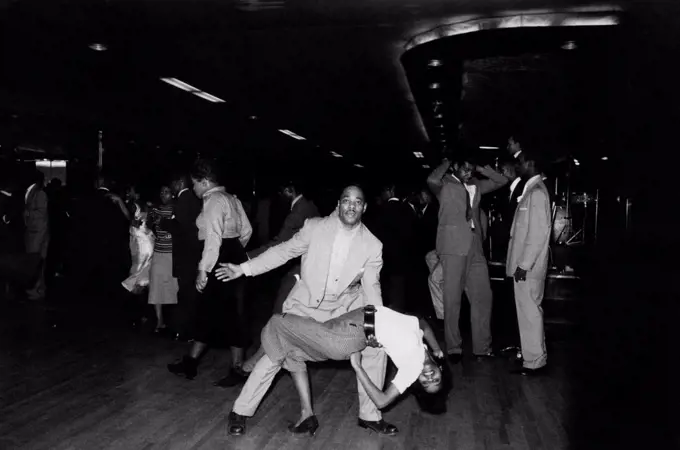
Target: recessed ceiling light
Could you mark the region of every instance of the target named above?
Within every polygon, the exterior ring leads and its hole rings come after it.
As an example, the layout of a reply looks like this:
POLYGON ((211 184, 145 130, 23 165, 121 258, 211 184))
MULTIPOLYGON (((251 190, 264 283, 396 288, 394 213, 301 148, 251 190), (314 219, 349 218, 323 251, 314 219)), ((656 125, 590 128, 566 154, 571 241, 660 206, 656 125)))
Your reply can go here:
POLYGON ((413 152, 414 156, 419 159, 424 158, 424 156, 422 152, 413 152))
POLYGON ((440 84, 438 83, 431 83, 429 86, 430 89, 438 89, 440 88, 440 84))
POLYGON ((108 48, 105 44, 99 43, 93 43, 88 46, 88 47, 93 50, 95 51, 102 52, 107 50, 108 48))
POLYGON ((601 160, 606 161, 608 160, 608 157, 607 156, 603 156, 601 159, 601 160))
POLYGON ((360 164, 354 164, 354 166, 360 168, 364 168, 364 166, 360 164))
POLYGON ((497 150, 500 148, 496 146, 481 146, 478 148, 486 150, 497 150))
POLYGON ((567 41, 561 46, 562 49, 567 50, 573 50, 577 48, 575 41, 571 40, 567 41))
POLYGON ((431 168, 430 165, 424 164, 423 163, 422 168, 426 169, 430 169, 431 168))
POLYGON ((439 67, 443 65, 443 63, 442 61, 437 59, 433 59, 428 62, 428 66, 431 67, 439 67))
POLYGON ((336 152, 332 151, 330 152, 332 156, 337 158, 341 158, 344 156, 336 152))

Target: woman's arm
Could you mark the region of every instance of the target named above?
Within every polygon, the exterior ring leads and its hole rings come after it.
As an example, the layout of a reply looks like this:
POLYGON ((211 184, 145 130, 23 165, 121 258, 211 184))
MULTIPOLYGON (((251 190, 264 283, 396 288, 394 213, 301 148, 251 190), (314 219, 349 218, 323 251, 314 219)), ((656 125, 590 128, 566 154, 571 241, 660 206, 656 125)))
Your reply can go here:
POLYGON ((351 363, 357 375, 359 381, 368 395, 377 407, 381 409, 392 403, 400 394, 397 388, 391 383, 384 392, 379 389, 368 376, 361 364, 361 353, 353 353, 350 358, 351 363))
POLYGON ((419 318, 419 323, 420 327, 423 332, 423 337, 425 341, 431 349, 434 356, 438 358, 442 358, 444 356, 443 352, 435 335, 428 322, 424 318, 419 318))

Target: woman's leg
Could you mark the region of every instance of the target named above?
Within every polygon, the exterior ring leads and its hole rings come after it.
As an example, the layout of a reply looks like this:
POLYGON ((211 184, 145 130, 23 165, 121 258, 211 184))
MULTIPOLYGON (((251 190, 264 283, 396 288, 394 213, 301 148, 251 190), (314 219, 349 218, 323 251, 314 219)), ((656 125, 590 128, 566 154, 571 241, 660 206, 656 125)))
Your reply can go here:
POLYGON ((162 305, 157 303, 154 307, 157 319, 156 330, 164 329, 166 327, 165 326, 162 309, 162 305))
POLYGON ((308 373, 306 370, 301 371, 291 372, 292 377, 300 398, 301 408, 301 416, 298 422, 296 422, 296 426, 298 426, 306 419, 314 415, 313 409, 312 407, 311 392, 308 373))

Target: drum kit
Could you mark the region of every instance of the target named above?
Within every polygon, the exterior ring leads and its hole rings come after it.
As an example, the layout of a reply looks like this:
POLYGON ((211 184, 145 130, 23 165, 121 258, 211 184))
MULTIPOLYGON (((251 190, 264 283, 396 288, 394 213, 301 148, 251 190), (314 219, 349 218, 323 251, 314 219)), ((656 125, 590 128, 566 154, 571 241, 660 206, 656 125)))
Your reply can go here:
POLYGON ((560 202, 553 202, 553 243, 569 246, 596 242, 597 238, 597 227, 599 208, 599 189, 594 195, 585 192, 562 195, 560 202))

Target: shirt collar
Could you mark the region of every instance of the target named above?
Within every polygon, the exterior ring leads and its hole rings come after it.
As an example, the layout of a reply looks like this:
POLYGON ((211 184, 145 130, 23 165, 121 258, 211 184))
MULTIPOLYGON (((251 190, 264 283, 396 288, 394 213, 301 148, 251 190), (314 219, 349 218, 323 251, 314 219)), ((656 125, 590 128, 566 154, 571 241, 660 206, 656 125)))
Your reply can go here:
POLYGON ((298 201, 302 198, 302 194, 300 194, 294 198, 291 204, 291 210, 298 201))
POLYGON ((179 197, 180 195, 181 197, 182 193, 185 193, 183 192, 188 191, 188 188, 185 188, 181 189, 177 195, 178 199, 179 197))
POLYGON ((517 185, 518 185, 521 180, 521 178, 520 177, 516 177, 512 182, 510 186, 510 190, 511 194, 513 193, 517 185))
POLYGON ((352 230, 348 230, 341 221, 339 217, 339 213, 338 212, 337 220, 338 228, 338 232, 351 236, 351 237, 355 236, 359 229, 361 228, 362 224, 360 223, 353 229, 352 230))
POLYGON ((513 156, 515 159, 519 157, 518 156, 522 153, 522 150, 521 150, 517 151, 517 152, 513 154, 513 156))
POLYGON ((103 186, 102 186, 98 188, 98 190, 109 191, 109 189, 103 186))
POLYGON ((216 192, 225 192, 225 188, 222 186, 216 186, 212 188, 207 190, 203 195, 203 198, 206 198, 212 194, 216 192))
POLYGON ((391 198, 390 199, 389 197, 388 202, 393 201, 401 201, 398 198, 394 197, 391 198))

